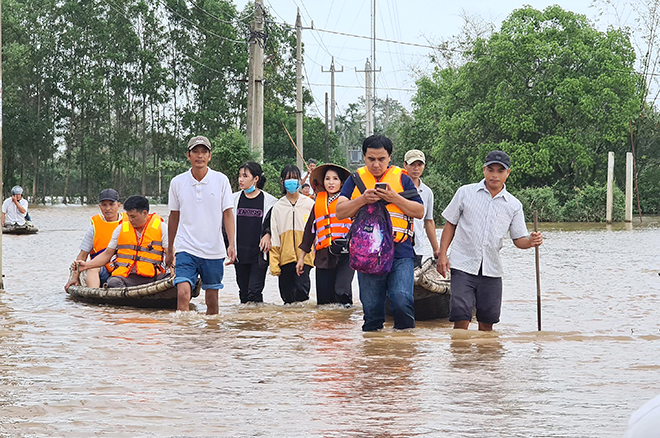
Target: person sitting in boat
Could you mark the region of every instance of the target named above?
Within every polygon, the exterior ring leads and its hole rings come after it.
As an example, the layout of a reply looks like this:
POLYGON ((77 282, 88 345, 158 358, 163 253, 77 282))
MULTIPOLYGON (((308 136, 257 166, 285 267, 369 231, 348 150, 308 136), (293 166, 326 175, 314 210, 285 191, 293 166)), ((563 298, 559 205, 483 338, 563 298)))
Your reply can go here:
POLYGON ((167 227, 161 217, 155 213, 149 214, 149 201, 143 196, 132 196, 125 201, 124 207, 128 221, 124 220, 115 229, 106 250, 90 261, 77 260, 79 271, 102 267, 110 262, 112 258, 116 254, 115 268, 107 282, 109 288, 127 287, 141 285, 165 278, 169 275, 164 269, 164 257, 168 242, 167 227))
MULTIPOLYGON (((87 260, 88 256, 93 259, 100 254, 105 251, 111 239, 113 232, 122 221, 128 219, 125 213, 121 214, 119 212, 121 205, 118 192, 110 187, 101 191, 99 197, 99 208, 101 212, 91 218, 91 223, 84 236, 80 246, 80 251, 75 260, 87 260)), ((113 261, 99 268, 89 269, 87 274, 86 283, 87 287, 95 288, 99 287, 107 282, 114 268, 113 261)), ((64 286, 67 291, 69 286, 78 284, 78 277, 75 276, 64 286)))
POLYGON ((23 191, 22 187, 17 185, 12 188, 11 192, 12 196, 4 201, 2 207, 2 226, 26 226, 26 218, 28 207, 28 202, 22 197, 23 191))

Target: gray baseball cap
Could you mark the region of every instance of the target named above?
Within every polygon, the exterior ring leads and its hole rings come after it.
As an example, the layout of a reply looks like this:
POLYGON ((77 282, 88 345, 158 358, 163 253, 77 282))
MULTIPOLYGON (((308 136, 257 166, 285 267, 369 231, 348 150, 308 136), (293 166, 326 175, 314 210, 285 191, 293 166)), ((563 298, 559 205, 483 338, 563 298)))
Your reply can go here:
POLYGON ((199 145, 202 145, 206 147, 211 151, 212 151, 211 143, 210 142, 208 138, 204 136, 196 136, 192 138, 191 138, 189 142, 188 143, 188 151, 190 151, 195 147, 199 145))
POLYGON ((108 188, 101 191, 99 197, 99 203, 105 200, 111 200, 109 201, 119 202, 119 196, 117 191, 111 188, 108 188))

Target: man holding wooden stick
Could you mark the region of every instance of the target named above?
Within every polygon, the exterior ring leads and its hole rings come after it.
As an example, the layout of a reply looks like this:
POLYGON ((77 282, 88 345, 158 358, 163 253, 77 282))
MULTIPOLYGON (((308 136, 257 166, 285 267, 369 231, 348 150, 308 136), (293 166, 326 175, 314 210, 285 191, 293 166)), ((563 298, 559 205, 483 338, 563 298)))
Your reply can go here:
POLYGON ((490 151, 487 156, 483 168, 484 179, 480 183, 465 185, 458 189, 451 202, 442 213, 447 222, 442 232, 437 269, 445 277, 451 268, 451 286, 450 321, 454 322, 454 329, 468 329, 475 308, 480 331, 490 331, 499 320, 501 310, 503 269, 499 254, 507 231, 517 248, 526 249, 539 246, 544 241, 540 232, 528 233, 525 222, 522 203, 506 190, 505 182, 510 173, 510 160, 508 155, 502 151, 490 151), (451 243, 451 252, 448 258, 447 251, 451 243))

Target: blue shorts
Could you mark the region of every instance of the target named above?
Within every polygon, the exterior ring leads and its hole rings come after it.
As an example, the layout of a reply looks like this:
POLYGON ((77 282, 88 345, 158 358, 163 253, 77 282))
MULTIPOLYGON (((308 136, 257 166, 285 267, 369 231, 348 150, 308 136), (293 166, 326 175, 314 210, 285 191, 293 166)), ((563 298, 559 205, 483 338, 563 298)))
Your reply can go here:
POLYGON ((224 272, 224 258, 218 259, 206 259, 192 255, 186 252, 178 252, 176 255, 175 278, 173 282, 174 285, 188 281, 192 289, 197 282, 198 274, 201 278, 202 282, 202 289, 207 290, 209 289, 214 290, 223 289, 222 281, 224 272))
POLYGON ((107 282, 111 275, 105 266, 100 267, 99 275, 100 285, 102 286, 107 282))

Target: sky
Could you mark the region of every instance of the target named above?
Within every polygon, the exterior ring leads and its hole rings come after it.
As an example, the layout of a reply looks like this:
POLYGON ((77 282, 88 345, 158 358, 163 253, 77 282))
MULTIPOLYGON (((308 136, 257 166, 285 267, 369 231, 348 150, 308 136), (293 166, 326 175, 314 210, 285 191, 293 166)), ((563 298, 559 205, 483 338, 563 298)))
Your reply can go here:
MULTIPOLYGON (((371 18, 372 0, 263 0, 274 21, 294 24, 299 8, 304 27, 314 27, 301 32, 305 48, 303 73, 307 87, 311 89, 316 103, 305 110, 311 116, 318 114, 323 118, 325 93, 330 94, 330 73, 321 72, 329 69, 333 55, 337 71, 343 69, 343 73, 335 73, 337 114, 342 114, 347 106, 364 96, 365 73, 355 71, 365 69, 365 63, 371 54, 371 40, 326 32, 330 31, 369 37, 371 33, 371 18)), ((463 23, 462 14, 479 17, 485 21, 494 23, 496 31, 512 11, 527 4, 537 9, 543 9, 552 4, 558 4, 567 10, 585 15, 600 28, 607 28, 607 15, 598 17, 597 9, 590 6, 593 0, 497 0, 473 0, 465 2, 441 0, 376 0, 376 37, 425 46, 447 39, 458 34, 463 23)), ((383 69, 376 76, 376 95, 384 100, 387 96, 396 99, 409 109, 419 72, 432 72, 429 56, 432 52, 432 48, 377 41, 376 46, 376 69, 383 69)), ((254 0, 233 0, 240 11, 254 0)))

